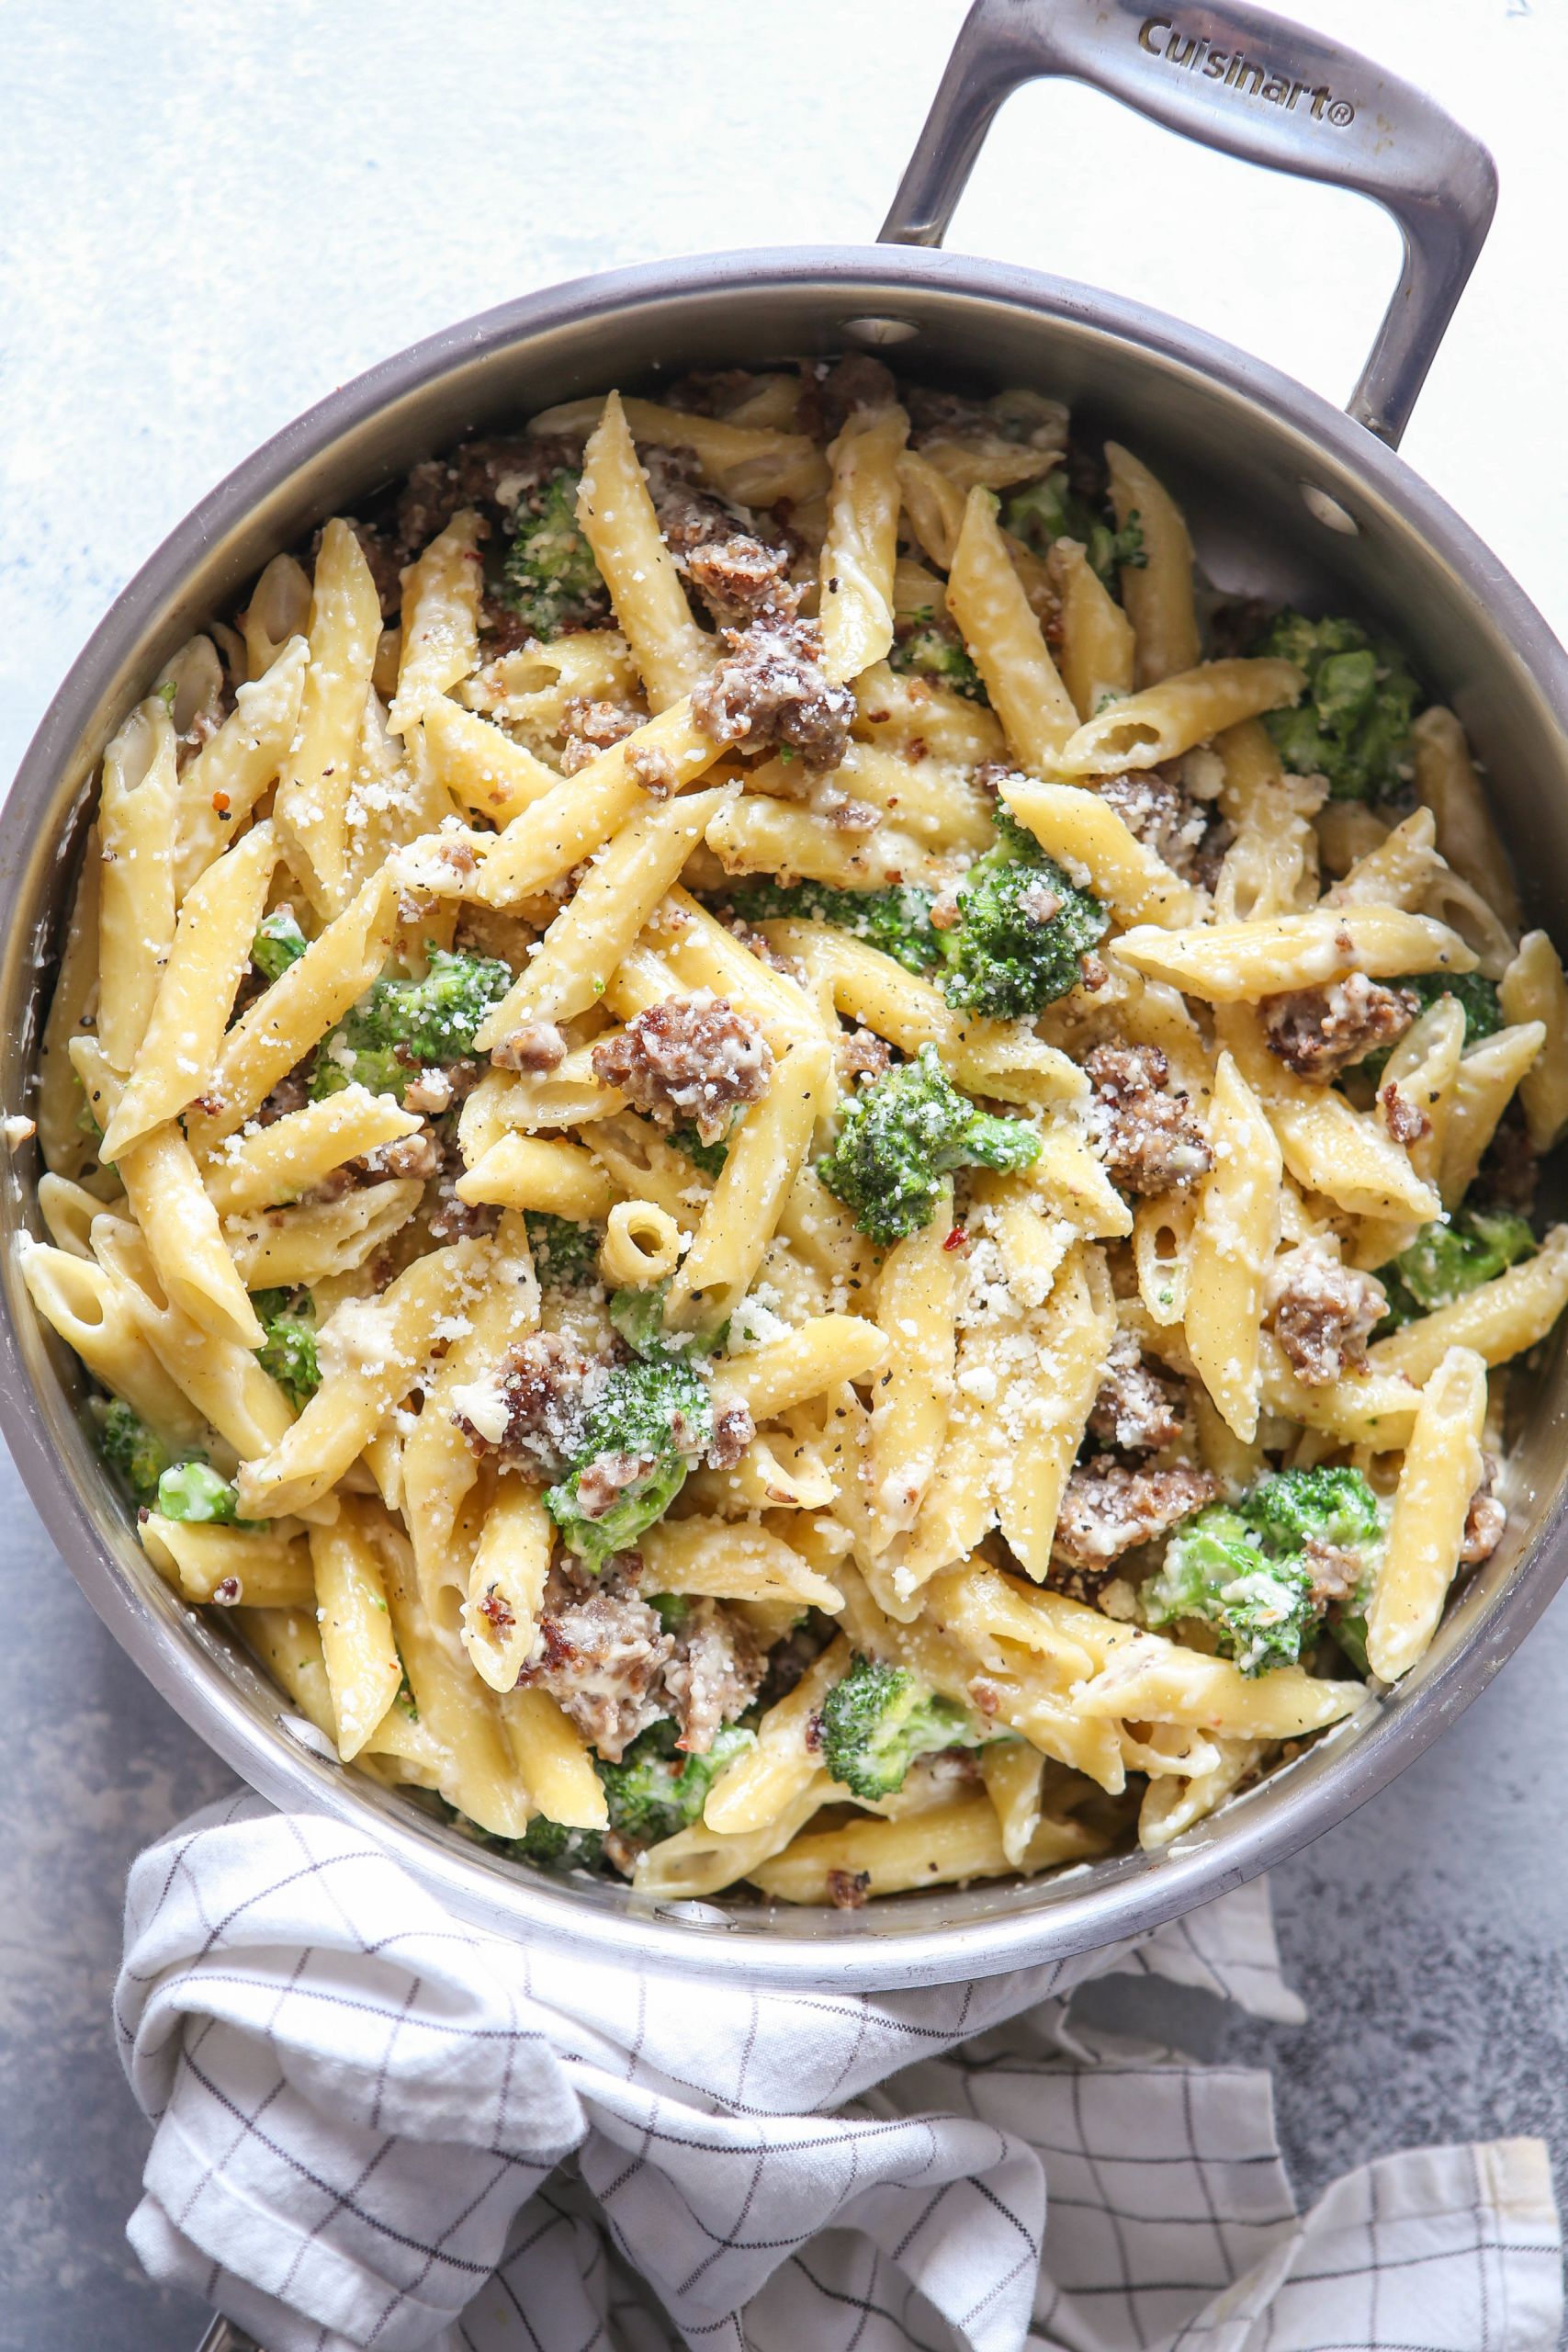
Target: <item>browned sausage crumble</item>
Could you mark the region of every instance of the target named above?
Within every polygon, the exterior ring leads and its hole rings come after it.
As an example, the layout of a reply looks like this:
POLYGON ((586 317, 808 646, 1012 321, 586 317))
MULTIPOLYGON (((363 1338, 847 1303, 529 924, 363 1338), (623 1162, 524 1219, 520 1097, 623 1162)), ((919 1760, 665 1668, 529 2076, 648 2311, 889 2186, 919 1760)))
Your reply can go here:
POLYGON ((1277 1261, 1269 1275, 1267 1318, 1292 1371, 1307 1387, 1330 1385, 1348 1369, 1365 1363, 1369 1335, 1387 1311, 1387 1294, 1374 1275, 1342 1265, 1336 1250, 1322 1241, 1300 1245, 1277 1261))
POLYGON ((1106 1454, 1075 1467, 1066 1483, 1054 1542, 1054 1555, 1071 1568, 1092 1576, 1105 1572, 1122 1553, 1165 1533, 1219 1493, 1218 1483, 1208 1472, 1182 1463, 1167 1467, 1131 1465, 1106 1454))
POLYGON ((1169 1063, 1161 1049, 1147 1046, 1107 1045, 1093 1048, 1083 1064, 1094 1090, 1090 1109, 1090 1133, 1112 1182, 1123 1190, 1149 1196, 1190 1185, 1212 1167, 1213 1157, 1190 1098, 1168 1085, 1169 1063))
POLYGON ((686 997, 668 999, 633 1017, 624 1028, 593 1045, 591 1059, 599 1080, 626 1093, 632 1106, 667 1128, 694 1125, 704 1141, 716 1141, 725 1134, 736 1111, 762 1098, 773 1069, 773 1054, 756 1023, 724 999, 703 989, 686 997))
POLYGON ((1338 981, 1269 997, 1260 1005, 1269 1050, 1299 1075, 1329 1079, 1370 1053, 1393 1044, 1410 1027, 1420 1007, 1411 992, 1382 985, 1356 971, 1338 981))

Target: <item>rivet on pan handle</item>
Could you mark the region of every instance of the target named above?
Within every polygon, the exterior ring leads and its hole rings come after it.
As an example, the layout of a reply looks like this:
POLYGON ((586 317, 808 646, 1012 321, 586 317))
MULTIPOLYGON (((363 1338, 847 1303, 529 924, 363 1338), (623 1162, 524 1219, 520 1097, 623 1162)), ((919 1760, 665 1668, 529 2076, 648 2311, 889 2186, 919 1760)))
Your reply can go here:
POLYGON ((1175 0, 1151 9, 1145 0, 976 0, 963 26, 931 111, 882 231, 882 242, 940 245, 998 107, 1019 85, 1040 77, 1067 77, 1093 86, 1204 145, 1273 168, 1374 198, 1396 219, 1404 243, 1401 277, 1348 409, 1352 417, 1395 447, 1490 226, 1496 198, 1496 172, 1488 150, 1414 85, 1287 20, 1249 6, 1195 6, 1175 0))

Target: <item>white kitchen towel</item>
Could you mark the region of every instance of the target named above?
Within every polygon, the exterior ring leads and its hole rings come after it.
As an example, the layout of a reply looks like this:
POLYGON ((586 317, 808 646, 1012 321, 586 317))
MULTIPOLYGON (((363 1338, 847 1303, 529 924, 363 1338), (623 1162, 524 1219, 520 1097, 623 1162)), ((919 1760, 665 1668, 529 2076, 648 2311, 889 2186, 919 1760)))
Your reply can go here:
POLYGON ((994 1980, 892 1994, 754 1993, 742 1981, 682 1980, 498 1939, 459 1923, 365 1837, 324 1816, 282 1816, 249 1795, 198 1815, 141 1857, 131 1875, 116 2018, 126 2069, 156 2132, 130 2237, 148 2270, 212 2301, 275 2352, 648 2352, 682 2343, 704 2352, 1556 2352, 1562 2308, 1560 2238, 1545 2149, 1532 2139, 1406 2153, 1369 2163, 1298 2216, 1280 2157, 1267 2074, 1207 2065, 1074 2024, 1065 1996, 1087 1976, 1137 1970, 1217 1993, 1268 2018, 1302 2018, 1280 1977, 1264 1886, 1243 1888, 1139 1943, 994 1980))

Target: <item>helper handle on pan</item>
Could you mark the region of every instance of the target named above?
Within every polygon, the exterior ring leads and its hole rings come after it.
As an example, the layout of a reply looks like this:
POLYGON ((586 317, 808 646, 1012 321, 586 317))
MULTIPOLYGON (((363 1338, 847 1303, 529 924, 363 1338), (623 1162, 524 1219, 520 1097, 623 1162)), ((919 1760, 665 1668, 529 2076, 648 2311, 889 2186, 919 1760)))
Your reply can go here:
POLYGON ((1242 0, 1210 6, 1169 0, 975 0, 882 232, 883 242, 939 245, 998 107, 1023 82, 1057 75, 1089 84, 1202 144, 1275 169, 1354 190, 1380 201, 1399 223, 1404 243, 1401 277, 1349 405, 1350 415, 1395 447, 1490 226, 1496 198, 1496 173, 1487 149, 1416 86, 1358 55, 1242 0))

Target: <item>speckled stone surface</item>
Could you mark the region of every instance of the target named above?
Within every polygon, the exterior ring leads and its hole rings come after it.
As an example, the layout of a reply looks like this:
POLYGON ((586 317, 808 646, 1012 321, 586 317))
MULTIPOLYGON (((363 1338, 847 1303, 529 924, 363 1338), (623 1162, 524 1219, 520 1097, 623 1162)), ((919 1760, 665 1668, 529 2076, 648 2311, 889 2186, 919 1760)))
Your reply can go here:
MULTIPOLYGON (((7 134, 0 162, 0 775, 13 764, 57 680, 104 605, 196 496, 298 409, 386 352, 509 294, 606 265, 690 249, 874 235, 961 17, 959 0, 797 0, 768 11, 730 0, 472 1, 457 12, 389 0, 214 10, 193 0, 102 0, 76 9, 11 0, 3 16, 7 134)), ((1302 2189, 1378 2151, 1418 2141, 1540 2130, 1568 2157, 1566 1604, 1558 1604, 1496 1687, 1396 1786, 1275 1876, 1282 1941, 1314 2021, 1302 2032, 1235 2027, 1196 1996, 1150 2019, 1136 1993, 1095 1997, 1214 2053, 1269 2058, 1302 2189)), ((226 1772, 134 1676, 76 1594, 6 1464, 0 1462, 0 1707, 9 1792, 0 1839, 0 2352, 179 2352, 200 2340, 205 2313, 147 2287, 122 2239, 145 2141, 113 2055, 107 2014, 125 1871, 140 1844, 229 1784, 226 1772)), ((1188 316, 1342 398, 1394 273, 1395 232, 1369 207, 1193 153, 1086 92, 1026 92, 999 124, 952 242, 1112 287, 1188 316)), ((1552 0, 1304 0, 1299 14, 1424 79, 1493 142, 1504 176, 1497 229, 1407 437, 1406 454, 1465 514, 1560 627, 1568 619, 1568 546, 1560 469, 1562 93, 1568 70, 1568 20, 1552 0)))

